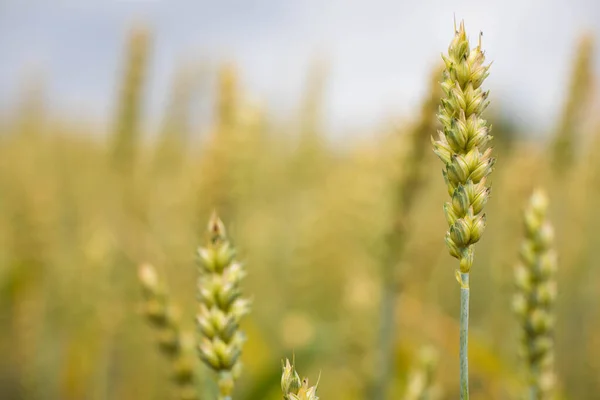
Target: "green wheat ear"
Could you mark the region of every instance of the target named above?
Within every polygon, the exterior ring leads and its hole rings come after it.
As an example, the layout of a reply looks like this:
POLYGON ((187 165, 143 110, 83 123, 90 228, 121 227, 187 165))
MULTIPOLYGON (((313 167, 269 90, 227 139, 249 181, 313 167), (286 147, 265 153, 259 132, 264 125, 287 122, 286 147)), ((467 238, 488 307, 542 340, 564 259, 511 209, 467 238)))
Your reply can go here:
POLYGON ((483 65, 485 57, 480 44, 471 50, 462 21, 448 50, 448 55, 442 56, 446 67, 442 86, 445 96, 441 101, 438 117, 443 127, 438 139, 433 141, 434 151, 445 164, 443 175, 452 201, 444 205, 445 215, 450 228, 446 235, 446 242, 451 255, 460 261, 460 273, 469 273, 473 262, 474 250, 472 245, 479 241, 485 227, 485 215, 482 211, 489 197, 490 189, 486 183, 486 178, 492 171, 495 159, 491 157, 491 148, 486 148, 492 138, 488 124, 481 116, 488 104, 488 93, 481 90, 481 85, 488 74, 488 66, 483 65))
POLYGON ((281 385, 284 400, 320 400, 316 393, 318 383, 314 386, 309 386, 308 379, 306 378, 301 379, 297 372, 293 363, 292 364, 287 358, 283 364, 282 370, 281 385))
POLYGON ((180 324, 177 314, 169 301, 168 296, 154 268, 147 263, 139 267, 138 275, 142 288, 145 301, 144 306, 144 313, 149 323, 154 327, 158 334, 158 344, 160 351, 172 362, 173 378, 178 390, 180 400, 195 400, 199 398, 196 388, 196 381, 194 372, 195 366, 194 359, 189 352, 191 346, 184 340, 184 336, 181 331, 180 324))
POLYGON ((554 346, 553 336, 554 326, 554 306, 557 294, 556 282, 557 256, 553 248, 554 236, 553 229, 547 218, 548 199, 543 191, 537 189, 532 196, 524 214, 525 236, 520 253, 520 261, 515 270, 516 285, 517 291, 514 298, 513 307, 522 326, 523 356, 529 372, 530 400, 541 400, 552 399, 554 395, 555 379, 553 370, 554 358, 553 352, 554 346))
POLYGON ((474 244, 480 240, 486 225, 486 217, 483 210, 491 192, 486 182, 487 177, 492 171, 495 160, 491 156, 491 148, 487 147, 492 138, 486 121, 481 117, 488 104, 488 92, 484 92, 481 86, 488 74, 489 65, 484 65, 485 57, 481 47, 481 34, 477 46, 471 49, 462 21, 449 47, 447 55, 442 55, 445 66, 442 85, 444 94, 439 109, 438 118, 443 128, 437 140, 432 139, 434 151, 444 164, 443 175, 451 201, 444 204, 444 211, 449 227, 446 236, 446 243, 452 256, 459 260, 459 270, 456 275, 461 287, 460 342, 460 382, 461 399, 468 399, 468 322, 469 300, 469 275, 474 259, 474 244))
POLYGON ((240 285, 246 274, 244 266, 235 260, 235 250, 230 243, 227 237, 224 225, 214 212, 208 224, 208 231, 209 239, 207 245, 198 249, 199 263, 198 296, 199 302, 199 310, 197 316, 197 326, 201 336, 199 347, 199 355, 203 362, 218 374, 219 398, 223 400, 231 398, 235 381, 238 377, 242 368, 240 358, 245 336, 239 329, 239 325, 241 318, 250 312, 251 302, 242 296, 240 285))

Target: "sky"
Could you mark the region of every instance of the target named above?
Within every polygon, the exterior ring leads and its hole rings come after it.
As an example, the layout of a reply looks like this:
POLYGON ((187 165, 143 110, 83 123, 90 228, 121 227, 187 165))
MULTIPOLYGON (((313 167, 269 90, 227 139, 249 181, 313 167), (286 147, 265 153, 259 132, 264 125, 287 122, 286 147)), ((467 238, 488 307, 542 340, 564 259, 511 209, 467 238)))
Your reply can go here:
POLYGON ((152 27, 154 41, 147 104, 147 116, 158 115, 167 102, 172 74, 182 61, 200 61, 210 66, 232 61, 238 66, 245 91, 252 100, 283 115, 297 110, 310 66, 319 60, 327 64, 328 75, 325 100, 326 123, 334 132, 349 129, 369 129, 387 118, 408 115, 417 109, 426 89, 431 69, 452 39, 454 17, 465 20, 467 31, 474 41, 481 30, 486 57, 494 62, 486 85, 491 91, 491 100, 520 125, 535 130, 549 130, 556 121, 567 85, 577 39, 582 33, 592 31, 596 38, 595 70, 600 74, 600 0, 514 0, 494 1, 312 0, 297 1, 281 0, 210 1, 200 0, 0 0, 0 105, 5 107, 15 100, 25 80, 33 71, 44 76, 46 95, 52 110, 88 115, 99 120, 109 120, 114 113, 126 35, 134 23, 141 21, 152 27))

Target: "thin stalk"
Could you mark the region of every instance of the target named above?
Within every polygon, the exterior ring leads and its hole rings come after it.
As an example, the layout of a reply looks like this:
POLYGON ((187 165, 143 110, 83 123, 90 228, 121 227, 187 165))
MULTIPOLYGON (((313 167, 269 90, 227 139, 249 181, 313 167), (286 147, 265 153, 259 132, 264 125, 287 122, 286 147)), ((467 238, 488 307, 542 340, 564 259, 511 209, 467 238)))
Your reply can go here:
POLYGON ((380 309, 381 323, 379 334, 378 365, 380 372, 376 378, 372 390, 372 400, 381 400, 385 399, 386 395, 387 386, 392 374, 393 354, 394 350, 395 330, 396 319, 395 318, 395 301, 398 291, 397 285, 393 273, 383 273, 383 290, 380 309))
POLYGON ((218 381, 219 393, 218 400, 232 400, 232 393, 234 385, 233 377, 230 372, 221 372, 219 375, 218 381))
POLYGON ((419 121, 409 134, 408 145, 410 149, 407 158, 402 161, 404 172, 394 184, 394 217, 395 221, 386 236, 386 252, 382 259, 382 273, 381 280, 382 296, 380 310, 380 324, 377 357, 377 364, 379 372, 368 389, 367 400, 385 400, 386 392, 394 372, 393 368, 394 346, 396 339, 396 300, 400 293, 400 280, 396 273, 399 263, 403 260, 407 237, 408 220, 414 205, 420 193, 426 178, 424 166, 427 162, 427 151, 429 147, 431 134, 435 132, 436 126, 435 117, 441 93, 439 86, 441 69, 437 66, 433 71, 430 85, 429 94, 422 106, 419 121))
POLYGON ((536 387, 534 386, 533 385, 530 389, 530 399, 532 400, 536 400, 540 397, 538 397, 538 392, 536 387))
POLYGON ((469 281, 469 273, 460 273, 461 285, 461 297, 460 320, 460 400, 469 400, 468 369, 468 331, 469 309, 469 298, 470 294, 469 281))
MULTIPOLYGON (((530 390, 529 399, 532 400, 536 400, 540 399, 540 393, 539 395, 538 385, 537 385, 533 383, 531 384, 530 385, 530 390)), ((535 378, 535 381, 539 381, 539 376, 540 374, 538 369, 536 368, 532 368, 532 374, 535 378)))

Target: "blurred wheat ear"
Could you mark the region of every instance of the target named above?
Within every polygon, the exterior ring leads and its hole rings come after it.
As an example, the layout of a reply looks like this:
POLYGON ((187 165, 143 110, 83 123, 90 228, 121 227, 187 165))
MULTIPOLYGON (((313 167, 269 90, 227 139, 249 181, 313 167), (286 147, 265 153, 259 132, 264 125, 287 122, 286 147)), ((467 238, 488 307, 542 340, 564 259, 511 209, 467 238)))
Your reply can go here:
POLYGON ((552 226, 547 218, 548 204, 548 199, 543 191, 537 189, 532 196, 524 213, 525 236, 520 252, 520 261, 515 270, 516 287, 517 291, 514 298, 513 307, 522 327, 522 352, 529 374, 529 400, 548 400, 554 398, 555 378, 553 369, 554 361, 554 341, 553 337, 555 313, 554 308, 557 292, 555 277, 557 265, 557 255, 553 248, 554 235, 552 226))
POLYGON ((562 175, 571 167, 575 159, 575 146, 577 142, 578 131, 581 127, 581 117, 591 97, 593 86, 593 37, 589 34, 581 37, 578 44, 574 60, 572 73, 566 99, 555 135, 553 145, 553 166, 556 173, 562 175))
POLYGON ((195 363, 190 351, 193 347, 185 340, 185 336, 181 330, 179 321, 175 310, 169 301, 168 296, 161 284, 154 268, 147 263, 139 267, 139 280, 142 288, 145 301, 144 308, 144 313, 148 321, 157 332, 159 349, 172 364, 172 377, 177 388, 180 400, 199 400, 195 375, 195 363))
POLYGON ((488 105, 488 92, 484 92, 480 86, 488 75, 489 65, 484 65, 485 57, 481 47, 481 34, 477 47, 471 49, 462 21, 448 49, 448 54, 442 56, 445 64, 444 78, 441 85, 444 92, 438 116, 443 128, 437 140, 433 140, 434 151, 445 165, 443 176, 452 200, 444 205, 445 215, 450 228, 446 234, 446 243, 452 256, 459 260, 459 269, 455 272, 461 288, 460 332, 460 386, 461 400, 469 399, 468 378, 468 345, 469 287, 469 275, 474 259, 474 245, 482 236, 486 223, 486 217, 482 210, 489 197, 490 189, 486 184, 486 178, 492 171, 495 159, 491 157, 491 148, 486 148, 492 138, 487 123, 481 116, 488 105))
POLYGON ((216 101, 213 130, 202 155, 203 183, 201 190, 206 202, 217 210, 222 218, 228 221, 235 221, 237 205, 235 194, 236 190, 234 176, 237 171, 237 161, 240 149, 239 142, 239 135, 243 133, 240 127, 240 102, 241 92, 237 70, 234 65, 226 64, 219 69, 217 85, 216 101))
POLYGON ((111 148, 114 166, 121 172, 126 172, 130 170, 135 161, 137 147, 139 143, 140 117, 149 56, 150 44, 150 31, 145 27, 141 26, 136 28, 131 32, 127 49, 123 80, 120 89, 116 124, 111 148))
POLYGON ((172 172, 174 168, 181 167, 182 159, 186 154, 186 148, 190 143, 191 107, 197 90, 199 85, 198 73, 190 64, 182 64, 174 73, 170 97, 163 119, 161 132, 154 155, 154 167, 157 172, 172 172))

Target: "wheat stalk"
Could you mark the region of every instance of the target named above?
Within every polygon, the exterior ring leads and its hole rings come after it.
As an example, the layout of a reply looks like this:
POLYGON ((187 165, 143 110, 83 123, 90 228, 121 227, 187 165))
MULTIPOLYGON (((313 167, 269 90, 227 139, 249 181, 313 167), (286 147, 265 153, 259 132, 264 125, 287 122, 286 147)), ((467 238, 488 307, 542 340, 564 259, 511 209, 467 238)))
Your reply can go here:
POLYGON ((459 270, 455 273, 461 287, 460 331, 460 391, 462 400, 468 399, 468 327, 469 305, 469 274, 473 263, 474 253, 474 245, 482 236, 486 223, 486 216, 482 211, 489 197, 490 189, 486 184, 486 177, 491 173, 495 160, 491 156, 491 148, 486 147, 492 138, 487 123, 481 116, 488 104, 488 93, 481 90, 481 85, 488 75, 489 65, 483 65, 485 58, 481 46, 481 34, 477 47, 471 49, 462 21, 449 47, 447 55, 442 55, 445 65, 444 78, 441 85, 445 95, 441 101, 438 118, 443 127, 437 140, 432 139, 434 151, 445 165, 443 174, 452 201, 445 203, 444 209, 449 228, 446 237, 446 243, 452 256, 459 260, 459 270))
POLYGON ((557 261, 556 253, 553 249, 554 234, 552 227, 547 219, 548 199, 543 191, 537 189, 532 196, 524 214, 525 238, 520 251, 520 261, 515 270, 517 292, 514 298, 513 307, 522 326, 523 354, 529 373, 530 400, 545 400, 553 398, 555 382, 553 367, 553 355, 554 305, 557 294, 555 276, 557 261))

